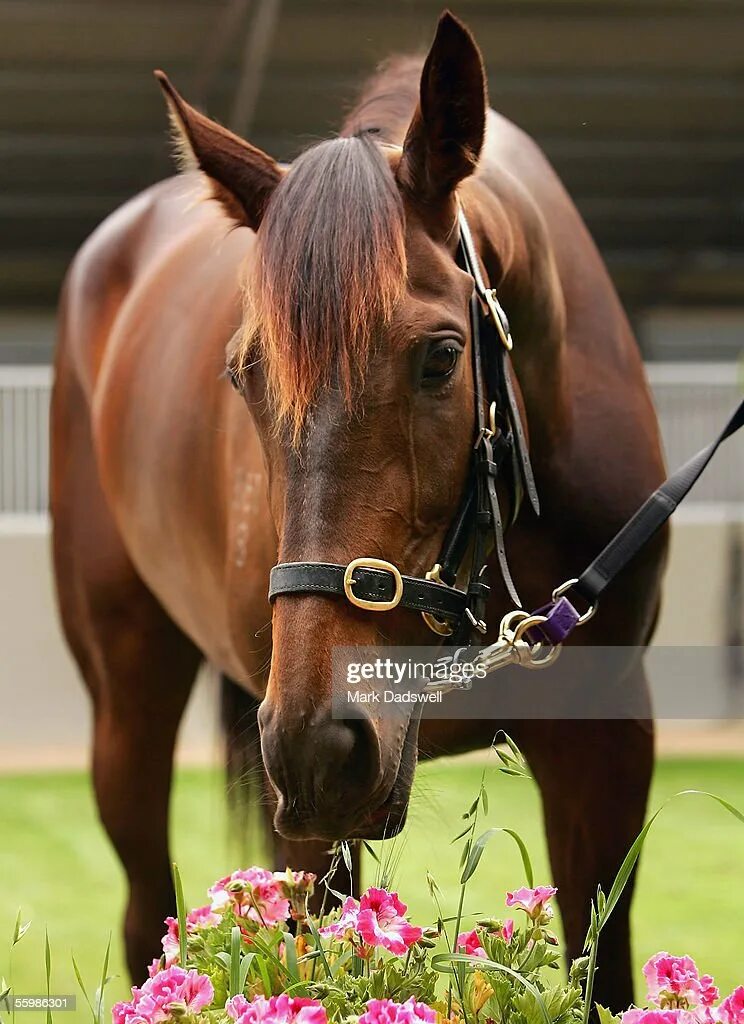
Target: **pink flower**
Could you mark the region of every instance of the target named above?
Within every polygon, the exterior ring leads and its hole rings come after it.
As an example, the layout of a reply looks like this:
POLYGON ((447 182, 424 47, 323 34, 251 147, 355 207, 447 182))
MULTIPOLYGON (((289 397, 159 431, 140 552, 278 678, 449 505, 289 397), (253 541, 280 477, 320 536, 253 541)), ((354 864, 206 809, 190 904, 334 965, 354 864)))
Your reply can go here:
POLYGON ((225 1008, 228 1016, 240 1024, 327 1024, 326 1010, 320 1003, 313 999, 301 997, 290 997, 287 993, 267 998, 259 995, 249 1002, 243 995, 238 995, 228 1000, 225 1008))
POLYGON ((514 927, 514 921, 511 919, 506 919, 501 928, 499 933, 504 942, 510 943, 513 935, 514 927))
POLYGON ((425 1003, 417 1002, 411 996, 407 1001, 401 1004, 388 999, 373 999, 368 1001, 366 1011, 359 1019, 359 1024, 422 1024, 433 1024, 436 1020, 436 1012, 425 1003))
MULTIPOLYGON (((187 936, 205 928, 214 926, 220 923, 222 917, 212 910, 211 904, 203 907, 194 909, 187 914, 186 923, 187 936)), ((162 946, 165 957, 165 965, 169 966, 178 961, 180 954, 179 927, 177 918, 169 917, 164 920, 168 930, 162 939, 162 946)))
POLYGON ((544 915, 549 919, 552 915, 552 908, 547 906, 548 902, 557 892, 556 888, 548 886, 539 886, 534 889, 523 887, 513 892, 507 892, 506 906, 524 910, 531 919, 536 920, 544 915))
POLYGON ((659 1009, 654 1007, 650 1009, 642 1009, 632 1008, 623 1013, 620 1024, 697 1024, 696 1017, 690 1012, 678 1009, 659 1009))
POLYGON ((648 960, 643 969, 646 980, 649 1000, 662 1008, 679 1009, 689 1009, 700 1005, 708 1007, 718 998, 718 991, 709 975, 699 976, 695 961, 688 956, 675 957, 666 952, 660 952, 648 960))
POLYGON ((457 950, 468 955, 486 959, 487 955, 476 930, 469 931, 458 934, 457 941, 457 950))
POLYGON ((113 1024, 150 1024, 149 1019, 131 1010, 131 1004, 122 1002, 114 1005, 112 1009, 112 1018, 113 1024))
POLYGON ((410 924, 405 918, 407 906, 400 901, 397 893, 373 887, 368 889, 361 898, 357 920, 356 929, 365 943, 370 946, 380 946, 399 956, 405 954, 409 948, 421 939, 423 932, 421 928, 410 924))
POLYGON ((161 967, 161 959, 156 957, 151 963, 148 968, 148 977, 152 978, 158 973, 161 967))
POLYGON ((185 1011, 194 1015, 211 1003, 214 997, 214 991, 210 979, 194 970, 185 971, 181 967, 173 966, 157 973, 147 980, 141 989, 132 987, 132 1001, 116 1003, 112 1011, 112 1024, 158 1024, 169 1019, 171 1015, 171 1007, 177 1005, 185 1011))
POLYGON ((744 986, 739 986, 727 997, 723 1000, 717 1010, 717 1018, 724 1024, 744 1024, 744 986))
POLYGON ((219 912, 229 906, 236 915, 267 926, 286 921, 290 915, 290 904, 273 873, 257 866, 248 869, 235 871, 231 875, 217 881, 207 892, 211 899, 211 911, 219 912))
POLYGON ((357 929, 357 922, 360 906, 359 901, 349 896, 344 902, 341 909, 341 914, 337 920, 319 929, 319 934, 323 935, 327 935, 339 938, 347 938, 357 929))
POLYGON ((112 1008, 112 1024, 149 1024, 147 1019, 136 1013, 131 1002, 118 1002, 112 1008))
POLYGON ((410 946, 419 941, 423 933, 422 929, 409 923, 405 918, 407 906, 400 901, 397 893, 374 887, 367 890, 358 902, 349 896, 343 904, 341 914, 337 921, 319 930, 321 934, 344 938, 356 931, 366 945, 371 947, 380 946, 399 956, 405 954, 410 946))

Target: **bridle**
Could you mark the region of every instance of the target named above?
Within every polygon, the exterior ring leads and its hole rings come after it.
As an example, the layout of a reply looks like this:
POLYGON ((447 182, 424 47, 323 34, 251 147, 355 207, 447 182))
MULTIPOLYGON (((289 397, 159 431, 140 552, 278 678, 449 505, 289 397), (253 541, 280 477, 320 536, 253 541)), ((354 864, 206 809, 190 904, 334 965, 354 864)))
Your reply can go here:
MULTIPOLYGON (((494 550, 508 592, 517 607, 502 618, 496 641, 480 649, 475 658, 490 671, 512 664, 538 669, 552 664, 572 630, 588 622, 596 612, 600 596, 669 518, 702 474, 723 441, 744 427, 744 399, 714 439, 672 474, 646 500, 580 574, 554 588, 549 603, 531 613, 523 611, 508 566, 504 544, 504 525, 495 484, 505 465, 509 466, 512 489, 511 523, 516 519, 525 491, 536 516, 540 509, 524 431, 513 387, 509 354, 513 346, 508 320, 494 289, 486 285, 465 214, 459 209, 457 261, 475 282, 469 308, 475 407, 475 428, 470 470, 464 493, 435 565, 423 578, 405 575, 391 562, 362 555, 345 565, 312 561, 279 563, 270 571, 269 600, 288 594, 318 594, 344 597, 355 607, 381 613, 399 607, 419 612, 432 631, 455 646, 483 640, 487 630, 485 611, 489 593, 487 562, 494 550), (574 595, 578 595, 586 610, 576 609, 574 595)), ((235 372, 226 370, 237 390, 243 390, 235 372)), ((462 645, 448 659, 455 660, 468 651, 462 645)), ((460 684, 446 683, 444 689, 461 688, 460 684)))
POLYGON ((475 428, 470 470, 461 503, 446 536, 438 560, 424 578, 405 575, 391 562, 363 555, 345 565, 313 561, 279 563, 270 571, 269 600, 289 594, 320 594, 344 597, 354 606, 368 611, 385 612, 399 607, 420 612, 429 628, 440 637, 448 637, 452 643, 468 643, 473 636, 487 634, 486 607, 489 591, 486 565, 493 550, 511 600, 522 607, 508 566, 504 540, 505 527, 495 483, 508 464, 512 489, 512 522, 516 519, 525 491, 535 513, 539 516, 539 502, 520 413, 512 382, 512 371, 509 354, 513 346, 509 322, 493 288, 486 286, 467 220, 461 208, 458 215, 459 237, 456 261, 473 278, 474 288, 469 307, 475 410, 475 428), (455 585, 464 575, 468 581, 462 590, 455 585))

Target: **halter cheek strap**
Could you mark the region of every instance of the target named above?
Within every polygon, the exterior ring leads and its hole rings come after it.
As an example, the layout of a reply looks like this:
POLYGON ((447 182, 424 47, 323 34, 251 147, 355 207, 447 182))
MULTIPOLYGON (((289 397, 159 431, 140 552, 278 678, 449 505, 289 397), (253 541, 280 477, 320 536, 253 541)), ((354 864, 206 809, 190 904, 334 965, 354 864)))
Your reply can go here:
POLYGON ((380 559, 359 557, 346 566, 322 562, 283 562, 271 569, 269 600, 288 594, 317 594, 345 597, 350 603, 366 611, 383 612, 399 607, 420 612, 429 628, 438 635, 450 637, 455 642, 468 642, 474 630, 482 635, 486 632, 485 614, 488 595, 487 561, 494 550, 506 588, 515 604, 521 605, 507 562, 504 538, 505 526, 495 485, 506 464, 510 469, 512 485, 512 522, 518 513, 522 493, 526 493, 535 513, 539 515, 539 503, 524 432, 512 384, 509 354, 513 346, 508 320, 493 288, 486 286, 467 220, 461 209, 458 218, 459 233, 458 262, 473 278, 474 288, 469 311, 476 418, 471 470, 462 501, 446 537, 438 561, 423 579, 402 574, 394 564, 380 559), (470 560, 465 591, 454 587, 469 552, 470 560))

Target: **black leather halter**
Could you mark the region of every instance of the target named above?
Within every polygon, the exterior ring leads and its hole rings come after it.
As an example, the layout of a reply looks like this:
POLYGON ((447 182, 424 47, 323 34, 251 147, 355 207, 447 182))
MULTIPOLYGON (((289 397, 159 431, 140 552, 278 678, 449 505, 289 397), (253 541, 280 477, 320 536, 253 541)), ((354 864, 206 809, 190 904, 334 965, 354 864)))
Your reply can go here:
POLYGON ((488 595, 487 560, 494 549, 502 576, 513 602, 521 606, 508 566, 504 543, 504 525, 495 482, 505 464, 509 466, 513 491, 511 522, 517 516, 524 491, 538 516, 539 504, 524 432, 512 384, 509 354, 512 342, 508 321, 494 289, 486 286, 467 220, 460 210, 459 225, 458 263, 471 275, 475 284, 469 311, 476 420, 471 470, 461 504, 445 539, 438 561, 423 579, 402 574, 393 563, 370 557, 356 558, 346 566, 320 562, 284 562, 271 569, 269 600, 288 594, 316 594, 342 596, 358 607, 375 612, 389 611, 398 606, 422 613, 428 626, 440 636, 451 637, 453 643, 468 643, 475 631, 483 636, 486 632, 485 612, 488 595), (465 590, 455 587, 457 580, 466 580, 465 590), (469 557, 469 570, 464 572, 465 560, 469 557))

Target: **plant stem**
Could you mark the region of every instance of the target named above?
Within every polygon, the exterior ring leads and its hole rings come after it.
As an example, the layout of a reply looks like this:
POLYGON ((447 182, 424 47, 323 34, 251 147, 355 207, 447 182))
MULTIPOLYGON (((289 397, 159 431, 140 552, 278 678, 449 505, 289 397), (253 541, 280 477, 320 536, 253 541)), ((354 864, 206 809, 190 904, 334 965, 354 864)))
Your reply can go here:
POLYGON ((591 944, 587 974, 585 992, 585 1003, 582 1018, 582 1024, 589 1024, 589 1020, 591 1012, 594 978, 597 967, 598 933, 594 938, 591 944))

